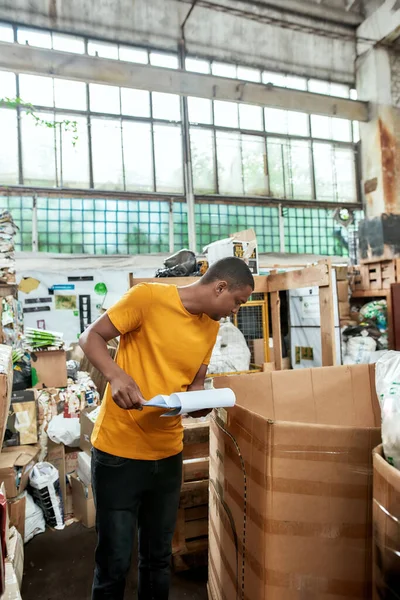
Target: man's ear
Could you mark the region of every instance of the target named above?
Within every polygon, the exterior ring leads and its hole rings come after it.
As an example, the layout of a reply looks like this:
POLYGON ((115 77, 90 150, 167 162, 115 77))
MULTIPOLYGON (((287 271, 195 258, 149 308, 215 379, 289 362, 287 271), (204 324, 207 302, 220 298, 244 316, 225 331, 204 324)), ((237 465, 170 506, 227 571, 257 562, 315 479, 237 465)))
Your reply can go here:
POLYGON ((218 281, 215 287, 216 293, 218 297, 220 294, 228 289, 228 285, 226 281, 218 281))

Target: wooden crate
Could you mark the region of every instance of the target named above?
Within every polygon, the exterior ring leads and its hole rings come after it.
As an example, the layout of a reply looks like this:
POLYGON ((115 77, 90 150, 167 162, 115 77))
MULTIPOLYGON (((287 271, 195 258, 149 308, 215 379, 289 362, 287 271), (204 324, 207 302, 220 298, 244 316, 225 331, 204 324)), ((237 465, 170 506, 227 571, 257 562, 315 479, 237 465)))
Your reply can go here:
POLYGON ((177 523, 172 544, 173 567, 176 572, 207 564, 208 542, 208 503, 209 469, 209 422, 200 421, 195 423, 193 419, 188 419, 184 424, 183 477, 177 523))
POLYGON ((384 260, 372 263, 366 263, 356 267, 352 267, 350 271, 350 283, 352 291, 385 290, 389 290, 391 285, 400 281, 400 259, 393 259, 391 260, 384 260))

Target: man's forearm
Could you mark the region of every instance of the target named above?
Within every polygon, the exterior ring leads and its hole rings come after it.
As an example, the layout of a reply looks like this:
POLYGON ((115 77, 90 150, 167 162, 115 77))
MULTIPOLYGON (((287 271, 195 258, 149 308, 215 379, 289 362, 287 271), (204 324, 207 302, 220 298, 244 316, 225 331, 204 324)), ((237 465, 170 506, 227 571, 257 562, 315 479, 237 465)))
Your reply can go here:
POLYGON ((114 361, 108 352, 107 343, 102 336, 95 331, 88 329, 79 337, 79 343, 86 356, 95 368, 102 373, 109 382, 120 374, 122 370, 114 361))

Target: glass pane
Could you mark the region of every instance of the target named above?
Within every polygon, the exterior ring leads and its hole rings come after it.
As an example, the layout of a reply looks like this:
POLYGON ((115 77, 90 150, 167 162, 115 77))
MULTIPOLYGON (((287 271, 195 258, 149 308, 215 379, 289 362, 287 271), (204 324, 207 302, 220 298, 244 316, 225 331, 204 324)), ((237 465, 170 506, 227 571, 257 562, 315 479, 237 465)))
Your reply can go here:
POLYGON ((237 70, 235 65, 217 62, 212 62, 211 67, 212 74, 218 76, 230 78, 237 78, 237 70))
POLYGON ((54 86, 55 104, 56 108, 72 109, 79 110, 87 110, 86 88, 86 84, 82 82, 72 81, 68 80, 54 79, 54 86))
POLYGON ((212 109, 211 100, 201 98, 193 97, 188 97, 188 101, 189 121, 193 123, 212 124, 212 109))
POLYGON ((53 38, 53 49, 55 50, 81 54, 85 54, 85 47, 84 40, 78 37, 56 33, 53 32, 52 36, 53 38))
POLYGON ((311 124, 312 136, 317 138, 330 139, 331 137, 331 119, 332 118, 318 115, 311 115, 311 124))
POLYGON ((150 52, 150 61, 151 65, 156 66, 167 68, 178 69, 178 59, 176 55, 160 53, 154 52, 150 52))
MULTIPOLYGON (((37 125, 34 119, 30 116, 24 113, 21 120, 22 151, 23 161, 24 185, 47 186, 56 186, 55 142, 55 130, 44 125, 37 125)), ((39 117, 46 121, 53 122, 54 118, 52 114, 48 113, 36 113, 39 117)))
POLYGON ((16 79, 14 73, 4 71, 0 71, 0 99, 5 98, 14 99, 16 96, 16 79))
POLYGON ((262 131, 263 129, 262 112, 262 108, 257 106, 245 104, 239 104, 239 120, 241 129, 252 129, 262 131))
POLYGON ((288 131, 289 135, 308 136, 309 134, 309 128, 308 115, 300 112, 289 111, 287 112, 288 122, 288 131))
POLYGON ((276 133, 287 134, 287 111, 279 109, 269 108, 265 108, 265 127, 267 131, 276 133))
POLYGON ((199 73, 208 74, 210 73, 210 63, 207 61, 199 59, 190 58, 186 58, 185 64, 186 68, 186 70, 195 72, 199 73))
POLYGON ((232 132, 216 132, 218 176, 219 184, 219 192, 222 194, 236 194, 243 195, 243 190, 242 169, 241 160, 240 141, 239 134, 232 132))
POLYGON ((242 135, 242 153, 243 167, 244 189, 244 194, 255 195, 268 195, 267 179, 264 166, 266 158, 265 153, 265 147, 264 138, 242 135))
POLYGON ((20 83, 20 96, 22 100, 35 106, 46 106, 53 107, 53 82, 52 78, 32 75, 26 75, 22 74, 19 79, 20 83))
POLYGON ((214 153, 213 142, 213 132, 209 130, 190 128, 191 153, 191 157, 194 189, 196 194, 202 194, 215 193, 214 153))
POLYGON ((155 125, 154 129, 156 172, 156 190, 167 192, 183 192, 182 148, 181 132, 180 128, 161 125, 155 125))
POLYGON ((214 101, 214 121, 215 125, 220 126, 228 127, 237 128, 239 127, 238 116, 238 106, 236 103, 224 101, 214 101))
POLYGON ((270 83, 276 86, 282 87, 286 87, 286 76, 282 74, 274 72, 264 71, 262 74, 262 81, 265 85, 266 84, 270 83))
POLYGON ((165 93, 153 92, 152 95, 153 113, 153 117, 157 119, 163 119, 171 121, 180 121, 180 98, 178 95, 165 93))
POLYGON ((23 28, 18 28, 17 35, 17 39, 19 44, 34 46, 49 49, 52 47, 51 40, 51 35, 49 32, 34 30, 23 28))
POLYGON ((119 46, 119 59, 123 61, 145 64, 149 63, 148 62, 148 52, 142 49, 134 48, 123 46, 119 46))
POLYGON ((291 170, 290 177, 292 189, 292 195, 294 199, 308 200, 312 199, 311 163, 311 161, 309 142, 291 141, 291 170))
POLYGON ((92 118, 91 123, 92 146, 93 166, 94 188, 101 189, 119 190, 123 189, 122 149, 121 142, 121 128, 119 120, 110 120, 106 119, 92 118))
POLYGON ((335 165, 337 184, 337 200, 340 202, 357 202, 354 154, 351 149, 345 149, 335 148, 335 165))
POLYGON ((96 112, 116 114, 120 114, 120 103, 119 88, 115 86, 111 86, 99 84, 89 84, 90 100, 90 110, 96 112))
POLYGON ((121 88, 121 94, 122 114, 141 117, 150 117, 150 92, 143 90, 138 90, 126 88, 121 88))
POLYGON ((15 110, 9 110, 4 108, 0 108, 0 138, 4 141, 0 145, 0 180, 1 184, 18 184, 18 158, 17 123, 17 114, 15 110))
POLYGON ((349 86, 342 84, 336 83, 332 83, 331 81, 330 88, 330 95, 338 97, 349 98, 350 89, 349 86))
POLYGON ((152 141, 150 124, 123 121, 123 140, 124 160, 126 189, 130 191, 154 191, 153 176, 152 141))
POLYGON ((88 54, 94 56, 105 58, 113 59, 118 60, 118 45, 104 42, 88 41, 88 54))
POLYGON ((261 74, 259 70, 257 69, 239 66, 237 68, 237 78, 245 81, 260 82, 261 82, 261 74))
POLYGON ((331 118, 332 134, 332 138, 337 141, 352 142, 351 121, 345 119, 335 118, 331 118))
POLYGON ((300 90, 307 90, 307 81, 305 78, 301 77, 287 75, 286 78, 286 87, 288 88, 300 90))
POLYGON ((313 146, 316 189, 316 194, 317 200, 325 201, 331 201, 335 200, 333 170, 333 149, 330 144, 314 143, 313 146))
POLYGON ((267 143, 268 172, 270 193, 274 197, 279 198, 283 198, 286 196, 285 189, 285 181, 284 172, 285 156, 284 143, 278 139, 268 138, 267 143))
POLYGON ((353 132, 353 141, 354 143, 358 143, 360 140, 360 132, 359 123, 356 121, 355 120, 352 124, 353 132))
POLYGON ((14 34, 12 26, 3 24, 0 24, 0 41, 7 42, 11 43, 14 42, 14 34))
POLYGON ((57 121, 62 121, 66 119, 77 122, 77 133, 68 128, 67 132, 63 126, 58 126, 58 133, 61 137, 60 151, 61 155, 61 185, 65 187, 78 188, 89 188, 89 161, 88 138, 87 119, 84 117, 71 115, 59 114, 56 117, 57 121))
POLYGON ((330 86, 329 82, 313 79, 309 79, 308 84, 308 89, 310 92, 322 94, 329 95, 330 91, 330 86))

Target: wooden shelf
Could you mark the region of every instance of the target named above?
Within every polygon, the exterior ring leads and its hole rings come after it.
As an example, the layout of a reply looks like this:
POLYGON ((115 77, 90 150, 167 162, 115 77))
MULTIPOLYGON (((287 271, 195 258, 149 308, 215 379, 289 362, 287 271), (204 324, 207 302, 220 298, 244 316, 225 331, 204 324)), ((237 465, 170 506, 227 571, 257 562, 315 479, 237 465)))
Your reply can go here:
MULTIPOLYGON (((140 283, 159 283, 170 284, 178 286, 184 286, 192 284, 199 281, 200 277, 178 277, 156 278, 137 278, 133 277, 133 274, 130 274, 130 287, 131 287, 140 283)), ((255 286, 254 293, 267 293, 268 290, 267 285, 267 276, 254 276, 255 286)))
POLYGON ((391 290, 389 289, 384 289, 382 290, 360 290, 352 292, 351 297, 354 298, 376 298, 383 297, 385 298, 391 295, 391 290))

